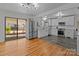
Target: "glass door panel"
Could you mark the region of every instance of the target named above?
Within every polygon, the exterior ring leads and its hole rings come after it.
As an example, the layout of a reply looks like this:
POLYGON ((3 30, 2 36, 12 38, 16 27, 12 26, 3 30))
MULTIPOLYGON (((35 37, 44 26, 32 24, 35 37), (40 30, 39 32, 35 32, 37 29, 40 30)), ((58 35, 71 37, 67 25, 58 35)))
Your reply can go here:
POLYGON ((26 32, 26 20, 24 19, 18 19, 18 38, 25 38, 26 32))
POLYGON ((6 40, 12 40, 17 39, 17 28, 18 30, 17 23, 17 18, 12 18, 6 17, 6 40))

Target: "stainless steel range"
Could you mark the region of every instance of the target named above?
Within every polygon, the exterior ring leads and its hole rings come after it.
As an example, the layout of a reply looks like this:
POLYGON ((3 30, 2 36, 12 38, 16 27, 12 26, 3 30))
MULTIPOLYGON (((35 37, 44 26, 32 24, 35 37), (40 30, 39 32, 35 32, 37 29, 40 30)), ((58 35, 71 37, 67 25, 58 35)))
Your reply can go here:
POLYGON ((65 29, 63 28, 58 28, 58 36, 65 36, 65 29))
MULTIPOLYGON (((58 28, 58 36, 65 36, 65 29, 63 28, 58 28)), ((61 26, 65 26, 65 22, 59 22, 58 25, 61 26)))

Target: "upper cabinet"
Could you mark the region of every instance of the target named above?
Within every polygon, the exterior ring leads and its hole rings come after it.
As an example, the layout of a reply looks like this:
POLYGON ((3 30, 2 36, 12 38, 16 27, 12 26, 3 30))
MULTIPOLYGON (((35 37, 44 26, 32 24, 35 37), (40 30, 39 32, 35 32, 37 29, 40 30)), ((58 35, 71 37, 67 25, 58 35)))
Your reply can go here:
POLYGON ((58 19, 57 18, 55 19, 50 20, 52 21, 52 26, 58 26, 58 19))
POLYGON ((66 17, 63 17, 62 19, 65 23, 65 25, 72 26, 74 26, 74 16, 70 16, 66 17))
POLYGON ((53 24, 50 25, 55 26, 60 26, 60 22, 61 24, 62 22, 63 26, 74 26, 74 16, 65 16, 61 18, 51 19, 51 23, 53 24))

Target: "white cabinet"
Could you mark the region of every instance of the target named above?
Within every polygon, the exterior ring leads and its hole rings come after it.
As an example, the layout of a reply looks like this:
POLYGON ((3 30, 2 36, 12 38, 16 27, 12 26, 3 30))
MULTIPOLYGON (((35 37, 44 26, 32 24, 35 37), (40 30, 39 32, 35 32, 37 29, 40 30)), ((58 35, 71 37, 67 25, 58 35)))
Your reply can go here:
POLYGON ((51 26, 52 24, 51 29, 51 35, 56 35, 57 37, 58 33, 58 29, 56 27, 60 28, 64 28, 65 30, 65 37, 69 37, 74 38, 74 27, 73 29, 74 25, 74 16, 66 16, 68 17, 64 17, 57 19, 50 19, 53 20, 49 23, 52 23, 51 26), (65 22, 65 26, 58 25, 59 22, 65 22))
POLYGON ((77 52, 79 52, 79 34, 77 37, 77 52))
POLYGON ((69 37, 73 39, 74 37, 74 30, 72 29, 65 29, 65 37, 69 37))
POLYGON ((69 37, 74 38, 74 16, 70 16, 66 17, 62 17, 64 18, 62 19, 66 24, 67 25, 63 27, 65 27, 65 37, 69 37))
POLYGON ((57 26, 58 24, 58 19, 52 19, 52 26, 57 26))
POLYGON ((53 35, 57 36, 57 33, 58 31, 56 27, 58 26, 58 19, 52 19, 52 23, 51 26, 52 24, 51 29, 51 35, 53 35))
POLYGON ((57 31, 56 27, 52 27, 51 30, 51 35, 53 35, 57 36, 58 30, 57 31))
POLYGON ((73 26, 74 24, 74 16, 69 16, 67 17, 63 17, 63 21, 67 24, 65 25, 69 25, 73 26))
POLYGON ((52 26, 52 20, 50 19, 48 19, 49 26, 52 26))
POLYGON ((43 30, 38 30, 38 38, 39 38, 43 37, 48 36, 48 29, 41 29, 43 30))

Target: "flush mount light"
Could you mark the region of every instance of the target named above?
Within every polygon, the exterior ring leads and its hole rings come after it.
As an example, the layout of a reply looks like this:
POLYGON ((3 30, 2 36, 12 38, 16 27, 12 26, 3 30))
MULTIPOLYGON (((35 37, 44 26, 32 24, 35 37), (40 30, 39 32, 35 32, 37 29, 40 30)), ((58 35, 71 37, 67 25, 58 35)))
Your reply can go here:
POLYGON ((46 16, 42 18, 45 22, 47 20, 47 16, 46 16))
POLYGON ((22 7, 29 8, 33 8, 37 9, 39 7, 38 3, 22 3, 20 4, 22 7))
POLYGON ((60 11, 55 15, 58 16, 63 16, 64 14, 60 11))

